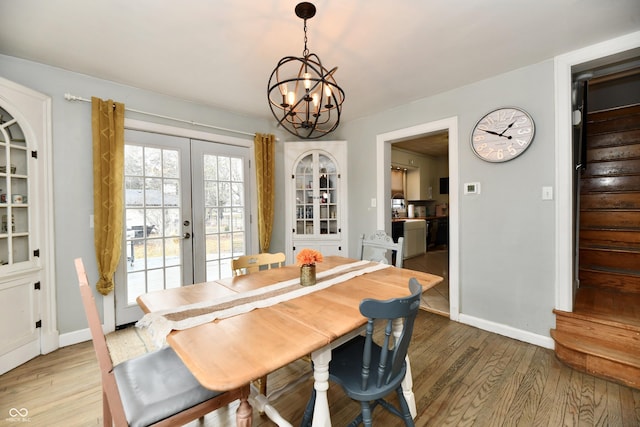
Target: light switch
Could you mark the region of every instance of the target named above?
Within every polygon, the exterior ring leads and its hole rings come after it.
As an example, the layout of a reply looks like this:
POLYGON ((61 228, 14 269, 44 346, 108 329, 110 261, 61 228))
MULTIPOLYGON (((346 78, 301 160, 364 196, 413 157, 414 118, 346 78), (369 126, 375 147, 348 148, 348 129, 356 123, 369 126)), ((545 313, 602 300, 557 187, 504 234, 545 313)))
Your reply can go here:
POLYGON ((377 206, 377 199, 375 198, 371 198, 371 207, 374 208, 377 206))
POLYGON ((549 186, 544 186, 546 187, 542 187, 542 200, 553 200, 553 187, 549 186))

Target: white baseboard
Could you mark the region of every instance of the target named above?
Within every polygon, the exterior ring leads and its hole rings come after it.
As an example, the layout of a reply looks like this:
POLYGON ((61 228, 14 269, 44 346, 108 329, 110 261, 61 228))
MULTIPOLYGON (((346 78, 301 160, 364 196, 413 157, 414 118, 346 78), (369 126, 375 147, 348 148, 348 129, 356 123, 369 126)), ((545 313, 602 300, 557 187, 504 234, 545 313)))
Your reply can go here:
POLYGON ((47 354, 59 348, 60 344, 59 345, 60 339, 57 329, 56 331, 46 332, 41 334, 41 341, 40 348, 42 354, 47 354))
POLYGON ((79 330, 68 333, 61 334, 59 342, 61 347, 63 347, 83 342, 91 340, 91 334, 89 328, 79 330))
POLYGON ((553 350, 555 348, 553 339, 549 336, 544 336, 512 327, 510 326, 493 322, 483 319, 463 314, 459 314, 459 322, 465 324, 472 326, 491 332, 535 345, 553 350))

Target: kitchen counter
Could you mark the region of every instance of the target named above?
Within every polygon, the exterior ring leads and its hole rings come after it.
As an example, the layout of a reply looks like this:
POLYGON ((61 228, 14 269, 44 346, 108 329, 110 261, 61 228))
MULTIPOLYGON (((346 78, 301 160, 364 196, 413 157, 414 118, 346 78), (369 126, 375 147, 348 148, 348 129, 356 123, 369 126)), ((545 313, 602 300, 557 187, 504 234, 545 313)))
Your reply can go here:
POLYGON ((403 236, 406 238, 404 229, 406 224, 410 224, 412 222, 424 221, 427 225, 425 238, 426 242, 426 247, 448 244, 448 216, 428 216, 424 217, 417 217, 413 218, 403 217, 392 218, 392 237, 395 243, 399 237, 403 236))
POLYGON ((411 218, 405 217, 400 217, 392 218, 392 222, 398 222, 410 220, 430 220, 445 219, 449 217, 447 216, 427 216, 425 217, 415 217, 411 218))

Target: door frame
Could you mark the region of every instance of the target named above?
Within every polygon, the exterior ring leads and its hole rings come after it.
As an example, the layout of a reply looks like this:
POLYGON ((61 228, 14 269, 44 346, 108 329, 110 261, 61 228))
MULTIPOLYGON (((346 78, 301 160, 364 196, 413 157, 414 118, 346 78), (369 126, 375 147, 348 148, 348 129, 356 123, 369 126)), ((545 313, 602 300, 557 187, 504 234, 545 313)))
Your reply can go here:
POLYGON ((390 194, 391 144, 401 139, 416 137, 435 132, 447 131, 449 143, 448 147, 449 177, 449 290, 450 320, 459 321, 460 302, 459 281, 459 194, 458 189, 459 185, 458 150, 458 117, 454 116, 449 118, 422 124, 377 135, 376 156, 376 170, 385 172, 377 174, 377 200, 379 201, 377 211, 377 229, 386 230, 391 235, 391 231, 386 224, 391 224, 391 211, 390 200, 386 195, 390 194))
POLYGON ((593 45, 558 56, 554 58, 556 155, 556 179, 555 183, 557 191, 555 231, 556 268, 555 287, 555 309, 572 312, 574 296, 578 283, 574 273, 575 258, 574 243, 575 212, 573 208, 574 192, 573 182, 574 170, 573 162, 572 111, 571 93, 572 87, 572 73, 584 67, 601 66, 638 55, 640 50, 640 31, 593 45))
MULTIPOLYGON (((249 175, 249 179, 251 184, 250 195, 250 212, 251 218, 250 233, 256 236, 258 232, 257 219, 257 194, 255 168, 252 161, 255 157, 253 139, 246 139, 167 125, 132 119, 125 118, 125 129, 144 131, 199 140, 248 148, 251 165, 249 175)), ((106 333, 115 331, 115 301, 114 292, 112 292, 103 297, 103 328, 106 333)), ((258 252, 258 239, 252 239, 252 247, 247 249, 254 253, 258 252)))

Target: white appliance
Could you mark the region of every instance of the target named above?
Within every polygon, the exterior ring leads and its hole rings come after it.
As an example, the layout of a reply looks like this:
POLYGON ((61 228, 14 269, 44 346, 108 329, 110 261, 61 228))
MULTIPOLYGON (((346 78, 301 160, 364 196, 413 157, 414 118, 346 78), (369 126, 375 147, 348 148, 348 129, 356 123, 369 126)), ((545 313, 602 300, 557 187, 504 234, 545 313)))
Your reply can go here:
POLYGON ((426 231, 427 225, 425 220, 417 219, 411 220, 409 219, 404 222, 404 259, 405 259, 426 253, 426 231))

